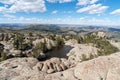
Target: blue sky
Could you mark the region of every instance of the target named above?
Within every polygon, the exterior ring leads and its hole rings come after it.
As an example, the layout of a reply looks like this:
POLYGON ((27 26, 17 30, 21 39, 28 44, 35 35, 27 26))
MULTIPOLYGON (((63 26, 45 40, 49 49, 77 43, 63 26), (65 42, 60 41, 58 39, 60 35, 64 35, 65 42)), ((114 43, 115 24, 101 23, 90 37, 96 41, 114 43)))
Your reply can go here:
POLYGON ((0 23, 32 23, 49 24, 76 24, 93 25, 120 25, 120 0, 0 0, 0 23))

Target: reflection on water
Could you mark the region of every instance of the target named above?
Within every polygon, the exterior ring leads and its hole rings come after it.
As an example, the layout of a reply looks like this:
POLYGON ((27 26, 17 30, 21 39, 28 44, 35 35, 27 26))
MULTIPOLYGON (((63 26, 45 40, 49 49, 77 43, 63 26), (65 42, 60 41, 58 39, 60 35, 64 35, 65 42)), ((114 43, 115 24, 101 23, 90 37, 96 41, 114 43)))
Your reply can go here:
POLYGON ((49 58, 54 57, 63 58, 67 58, 67 53, 69 53, 69 51, 74 47, 68 46, 70 45, 65 45, 64 47, 58 50, 54 50, 48 53, 47 54, 49 58))

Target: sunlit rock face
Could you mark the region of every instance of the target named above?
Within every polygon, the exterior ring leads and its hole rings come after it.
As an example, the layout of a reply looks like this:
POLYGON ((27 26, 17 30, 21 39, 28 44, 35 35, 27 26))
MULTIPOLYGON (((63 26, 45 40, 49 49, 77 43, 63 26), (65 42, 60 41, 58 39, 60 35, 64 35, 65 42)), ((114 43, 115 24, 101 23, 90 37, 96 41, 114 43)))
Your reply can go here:
POLYGON ((67 60, 65 60, 57 58, 51 58, 51 59, 46 61, 40 62, 34 58, 17 58, 9 59, 0 63, 0 79, 3 80, 37 80, 66 80, 64 79, 71 80, 105 80, 120 80, 120 52, 113 54, 112 55, 99 57, 91 60, 85 61, 81 63, 79 63, 74 67, 67 69, 70 65, 65 63, 68 63, 67 60))
POLYGON ((82 60, 82 55, 85 55, 87 59, 88 57, 89 59, 90 55, 96 56, 97 54, 97 48, 90 46, 81 44, 77 44, 73 46, 76 46, 71 50, 70 51, 67 55, 68 56, 68 60, 72 62, 72 63, 77 62, 83 61, 82 60))
POLYGON ((100 37, 98 38, 102 38, 106 37, 106 33, 102 31, 97 31, 99 32, 91 33, 94 35, 100 37))

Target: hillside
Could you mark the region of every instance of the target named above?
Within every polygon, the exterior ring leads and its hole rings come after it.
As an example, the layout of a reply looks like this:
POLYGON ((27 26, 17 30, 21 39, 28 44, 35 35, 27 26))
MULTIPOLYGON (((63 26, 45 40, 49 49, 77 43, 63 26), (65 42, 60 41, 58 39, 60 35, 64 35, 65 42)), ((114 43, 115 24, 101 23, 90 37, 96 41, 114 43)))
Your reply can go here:
POLYGON ((48 32, 49 33, 50 32, 54 33, 58 33, 62 32, 59 27, 52 25, 34 25, 30 24, 32 25, 27 25, 24 29, 20 29, 21 31, 25 31, 23 30, 28 31, 36 31, 45 33, 48 32))
MULTIPOLYGON (((46 32, 50 33, 48 32, 57 33, 66 33, 70 31, 72 31, 76 33, 87 32, 100 31, 115 32, 120 32, 120 29, 118 28, 114 28, 103 26, 98 27, 100 26, 91 26, 77 25, 61 25, 57 24, 59 25, 55 24, 54 25, 52 24, 0 24, 0 28, 3 28, 11 30, 27 31, 32 31, 43 32, 47 33, 46 32)), ((2 33, 3 31, 4 33, 4 30, 0 29, 2 33)))

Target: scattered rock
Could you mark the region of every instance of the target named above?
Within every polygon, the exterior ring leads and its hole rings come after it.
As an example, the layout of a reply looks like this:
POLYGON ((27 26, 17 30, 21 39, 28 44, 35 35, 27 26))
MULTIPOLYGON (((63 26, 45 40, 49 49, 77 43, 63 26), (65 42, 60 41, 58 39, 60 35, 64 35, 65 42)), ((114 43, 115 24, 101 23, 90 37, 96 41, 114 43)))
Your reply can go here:
MULTIPOLYGON (((67 65, 63 63, 65 63, 65 59, 64 62, 61 62, 64 60, 62 60, 58 58, 50 58, 52 59, 48 60, 38 63, 35 67, 34 65, 34 69, 38 69, 46 73, 50 73, 63 71, 69 68, 68 65, 68 64, 70 64, 69 62, 67 65), (44 65, 41 65, 42 64, 44 65), (39 66, 40 66, 40 67, 39 68, 39 66), (42 67, 41 68, 41 66, 42 66, 42 67)), ((66 59, 66 61, 67 61, 67 60, 66 59)))
POLYGON ((43 72, 47 72, 48 68, 47 64, 44 64, 42 70, 43 72))
POLYGON ((53 69, 48 69, 47 73, 52 73, 56 70, 53 69))
POLYGON ((62 71, 62 68, 58 65, 56 64, 55 66, 58 72, 62 71))
POLYGON ((60 66, 62 69, 62 71, 66 70, 68 68, 62 63, 61 62, 60 66))
POLYGON ((43 63, 37 63, 36 66, 33 67, 33 69, 41 71, 43 67, 43 63))
POLYGON ((20 51, 22 50, 12 50, 14 49, 10 50, 9 54, 8 55, 8 56, 11 55, 15 57, 20 57, 22 52, 20 51))

